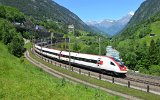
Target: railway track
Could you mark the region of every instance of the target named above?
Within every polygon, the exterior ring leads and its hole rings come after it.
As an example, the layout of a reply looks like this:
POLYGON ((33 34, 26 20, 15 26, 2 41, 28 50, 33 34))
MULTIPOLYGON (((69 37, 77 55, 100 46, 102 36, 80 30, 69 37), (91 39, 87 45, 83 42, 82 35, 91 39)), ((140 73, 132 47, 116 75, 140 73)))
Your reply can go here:
POLYGON ((32 63, 46 72, 50 74, 59 78, 67 78, 67 80, 73 83, 77 83, 75 84, 80 83, 94 88, 98 88, 99 89, 107 92, 108 93, 115 95, 120 96, 129 100, 141 100, 141 99, 136 97, 121 93, 107 89, 99 86, 97 86, 93 84, 83 81, 67 75, 54 70, 51 68, 50 68, 43 64, 37 61, 29 56, 29 52, 27 51, 26 50, 25 55, 26 59, 32 63))
MULTIPOLYGON (((138 75, 134 76, 134 74, 127 73, 127 77, 123 78, 116 77, 112 76, 110 76, 96 72, 89 71, 87 70, 74 67, 73 68, 72 70, 77 73, 83 74, 91 77, 99 79, 100 77, 103 80, 108 81, 113 83, 113 80, 114 82, 114 83, 119 84, 124 86, 128 86, 129 88, 133 88, 138 89, 143 91, 147 91, 148 92, 147 88, 148 88, 149 85, 150 92, 156 94, 160 95, 160 83, 159 85, 160 81, 159 83, 160 80, 156 79, 153 79, 149 77, 145 77, 139 76, 138 75), (114 77, 114 80, 113 79, 114 77)), ((70 68, 68 67, 66 68, 66 65, 62 63, 58 62, 55 63, 58 65, 59 65, 64 68, 70 70, 70 68)), ((45 61, 49 62, 53 62, 52 63, 56 61, 53 61, 53 60, 43 57, 43 61, 45 58, 45 61)), ((37 57, 42 58, 42 56, 34 52, 34 49, 33 52, 37 57)))
POLYGON ((133 81, 146 84, 160 87, 160 83, 154 82, 153 82, 146 80, 142 79, 144 80, 140 79, 136 79, 131 77, 127 77, 124 79, 131 81, 133 81))
MULTIPOLYGON (((139 73, 129 72, 125 75, 128 76, 124 78, 125 80, 137 82, 142 83, 149 85, 157 86, 160 87, 160 77, 153 76, 141 74, 139 73)), ((49 44, 50 45, 46 45, 43 47, 48 47, 51 45, 49 44)))
POLYGON ((139 82, 146 83, 144 84, 152 85, 160 87, 160 77, 156 76, 145 75, 143 74, 137 73, 129 72, 126 74, 128 77, 127 76, 128 80, 133 80, 139 82))

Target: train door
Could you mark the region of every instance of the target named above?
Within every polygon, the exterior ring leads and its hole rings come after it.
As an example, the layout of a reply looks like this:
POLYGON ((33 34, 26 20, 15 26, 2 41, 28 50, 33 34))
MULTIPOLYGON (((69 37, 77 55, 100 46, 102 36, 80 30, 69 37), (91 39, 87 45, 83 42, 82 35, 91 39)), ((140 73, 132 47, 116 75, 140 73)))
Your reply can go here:
POLYGON ((75 62, 77 55, 77 53, 73 59, 73 63, 77 63, 75 62))
POLYGON ((98 58, 97 63, 97 67, 100 68, 103 63, 104 62, 100 59, 102 58, 98 58))
POLYGON ((59 58, 60 61, 62 59, 60 58, 64 55, 62 55, 62 51, 60 51, 59 58))

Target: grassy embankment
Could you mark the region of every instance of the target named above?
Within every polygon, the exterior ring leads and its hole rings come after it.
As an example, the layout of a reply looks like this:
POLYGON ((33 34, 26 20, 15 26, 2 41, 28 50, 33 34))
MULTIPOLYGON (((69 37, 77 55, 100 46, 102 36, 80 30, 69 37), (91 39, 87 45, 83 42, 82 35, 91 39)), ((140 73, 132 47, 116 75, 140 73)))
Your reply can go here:
POLYGON ((105 99, 103 100, 109 99, 114 100, 121 99, 120 97, 111 95, 97 89, 90 88, 86 86, 82 85, 76 85, 69 82, 66 82, 65 79, 59 79, 52 76, 38 68, 29 63, 28 62, 27 60, 22 57, 23 58, 17 58, 10 54, 5 46, 1 43, 0 44, 0 99, 3 100, 11 100, 9 99, 16 100, 23 100, 27 99, 32 100, 39 99, 50 100, 48 99, 57 100, 77 100, 75 99, 87 100, 92 99, 90 100, 95 100, 100 99, 98 100, 105 99))
POLYGON ((53 68, 53 69, 66 74, 77 78, 87 82, 95 84, 100 86, 103 87, 107 88, 111 90, 126 94, 141 98, 147 100, 156 100, 160 98, 160 96, 158 95, 157 95, 150 93, 145 92, 138 90, 132 89, 122 86, 114 84, 108 83, 110 82, 101 81, 97 79, 95 79, 82 75, 80 75, 76 73, 69 71, 59 67, 56 67, 51 64, 44 61, 39 58, 38 58, 34 55, 33 55, 29 49, 32 46, 29 44, 28 43, 27 47, 30 53, 30 56, 40 62, 52 68, 53 68))
MULTIPOLYGON (((157 21, 151 24, 150 25, 150 29, 153 30, 149 33, 153 33, 156 35, 154 37, 150 37, 150 35, 149 34, 142 38, 134 40, 137 42, 141 44, 145 42, 147 43, 147 46, 149 46, 152 39, 156 41, 159 37, 160 39, 160 21, 157 21)), ((127 39, 123 41, 120 41, 119 43, 119 47, 125 47, 127 45, 128 47, 129 43, 133 40, 131 39, 127 39)), ((135 32, 135 33, 137 37, 138 37, 140 33, 140 29, 135 32)))

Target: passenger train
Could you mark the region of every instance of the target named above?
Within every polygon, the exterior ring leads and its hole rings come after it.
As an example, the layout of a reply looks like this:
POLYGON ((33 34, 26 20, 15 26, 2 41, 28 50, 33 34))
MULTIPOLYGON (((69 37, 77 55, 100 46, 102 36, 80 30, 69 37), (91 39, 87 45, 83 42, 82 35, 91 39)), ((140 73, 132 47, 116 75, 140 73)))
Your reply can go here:
POLYGON ((42 55, 51 59, 57 60, 63 62, 68 62, 68 64, 70 59, 70 63, 76 65, 74 64, 85 67, 89 69, 99 70, 103 72, 110 73, 110 72, 115 74, 113 75, 119 75, 117 76, 124 75, 127 73, 127 69, 125 65, 120 61, 114 58, 106 56, 93 55, 89 54, 78 53, 74 52, 70 52, 70 55, 68 51, 62 51, 53 49, 45 48, 47 47, 42 47, 36 44, 35 45, 35 52, 36 52, 42 55))

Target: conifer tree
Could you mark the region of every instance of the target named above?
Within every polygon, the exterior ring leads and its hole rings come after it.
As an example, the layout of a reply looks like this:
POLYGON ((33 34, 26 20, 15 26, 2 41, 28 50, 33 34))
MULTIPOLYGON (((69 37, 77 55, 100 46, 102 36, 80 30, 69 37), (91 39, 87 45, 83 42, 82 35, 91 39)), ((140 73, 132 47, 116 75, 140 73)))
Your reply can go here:
POLYGON ((157 58, 157 50, 155 41, 152 39, 150 43, 149 52, 148 57, 149 55, 150 65, 157 65, 157 61, 158 63, 157 58))
POLYGON ((159 62, 157 62, 160 66, 160 39, 158 38, 156 42, 157 52, 157 61, 159 62))
POLYGON ((1 18, 5 18, 6 14, 6 12, 4 6, 0 6, 0 16, 1 18))

